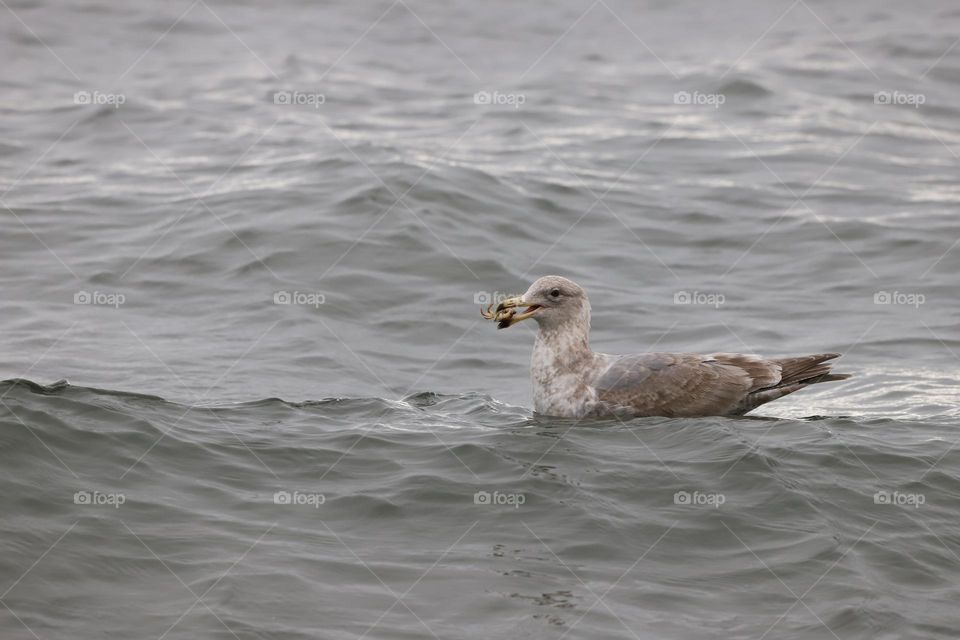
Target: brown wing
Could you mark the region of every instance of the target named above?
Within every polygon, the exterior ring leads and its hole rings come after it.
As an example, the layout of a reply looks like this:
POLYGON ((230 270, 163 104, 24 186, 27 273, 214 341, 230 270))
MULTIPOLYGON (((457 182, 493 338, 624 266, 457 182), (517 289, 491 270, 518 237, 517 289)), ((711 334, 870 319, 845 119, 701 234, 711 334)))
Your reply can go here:
MULTIPOLYGON (((659 416, 676 417, 732 414, 747 394, 763 384, 754 379, 747 369, 719 358, 694 354, 651 353, 620 357, 611 364, 595 383, 599 400, 615 412, 618 406, 637 416, 659 416)), ((763 381, 777 380, 780 374, 750 362, 750 366, 763 381)))
POLYGON ((796 358, 769 360, 746 354, 719 353, 708 356, 693 354, 650 353, 618 357, 595 382, 598 398, 609 411, 625 411, 637 416, 691 417, 713 415, 738 415, 815 382, 843 379, 841 375, 828 375, 830 366, 823 361, 835 358, 838 354, 821 354, 796 358))

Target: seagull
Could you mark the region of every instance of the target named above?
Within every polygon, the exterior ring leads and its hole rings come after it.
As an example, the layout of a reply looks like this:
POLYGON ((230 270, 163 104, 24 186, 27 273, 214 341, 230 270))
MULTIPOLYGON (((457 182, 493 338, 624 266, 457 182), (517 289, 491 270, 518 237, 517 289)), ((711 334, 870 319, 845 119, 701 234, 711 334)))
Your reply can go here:
POLYGON ((506 299, 481 311, 484 318, 498 321, 498 329, 504 329, 529 318, 534 319, 540 327, 532 351, 531 374, 535 412, 541 415, 566 418, 663 416, 672 417, 735 416, 743 415, 761 405, 817 383, 847 379, 849 374, 831 374, 831 361, 841 354, 828 353, 782 358, 765 358, 754 355, 730 353, 701 354, 656 352, 627 355, 612 355, 592 352, 589 342, 591 308, 585 290, 571 280, 558 276, 545 276, 535 281, 523 295, 506 299))

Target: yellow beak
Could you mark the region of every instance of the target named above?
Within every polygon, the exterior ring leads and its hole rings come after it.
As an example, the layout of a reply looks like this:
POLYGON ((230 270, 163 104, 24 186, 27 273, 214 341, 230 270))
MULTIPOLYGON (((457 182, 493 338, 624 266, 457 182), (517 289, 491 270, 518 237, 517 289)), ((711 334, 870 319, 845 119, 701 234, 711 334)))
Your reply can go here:
POLYGON ((486 318, 498 321, 498 329, 506 328, 533 316, 541 307, 538 305, 525 302, 521 296, 503 299, 494 310, 492 304, 485 311, 481 310, 481 315, 486 318), (518 313, 514 310, 521 307, 527 307, 526 311, 518 313))

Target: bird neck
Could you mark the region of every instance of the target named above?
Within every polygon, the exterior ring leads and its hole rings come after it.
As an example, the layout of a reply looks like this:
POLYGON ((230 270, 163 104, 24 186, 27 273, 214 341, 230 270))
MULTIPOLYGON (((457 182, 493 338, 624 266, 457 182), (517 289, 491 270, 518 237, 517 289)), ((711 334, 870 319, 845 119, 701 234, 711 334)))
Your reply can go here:
POLYGON ((592 358, 593 354, 589 344, 589 333, 590 329, 589 314, 554 326, 540 326, 535 342, 533 356, 534 362, 557 370, 566 371, 572 370, 585 359, 592 358))
POLYGON ((596 358, 589 346, 589 320, 585 322, 568 322, 552 327, 540 327, 534 345, 531 361, 531 376, 535 412, 547 415, 578 417, 583 416, 591 396, 590 381, 582 378, 583 371, 591 369, 586 365, 596 358))

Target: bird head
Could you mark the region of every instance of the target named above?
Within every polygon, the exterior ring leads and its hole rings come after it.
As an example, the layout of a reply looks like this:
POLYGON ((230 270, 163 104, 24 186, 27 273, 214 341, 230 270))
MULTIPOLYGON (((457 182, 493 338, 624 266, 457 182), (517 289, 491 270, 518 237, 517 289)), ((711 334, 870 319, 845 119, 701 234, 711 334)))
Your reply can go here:
POLYGON ((585 290, 571 280, 558 276, 544 276, 533 283, 523 295, 505 299, 496 306, 495 313, 491 316, 499 320, 498 328, 503 329, 529 318, 533 318, 542 329, 549 330, 571 322, 589 325, 590 307, 585 290), (523 312, 502 313, 508 310, 525 308, 523 312))

